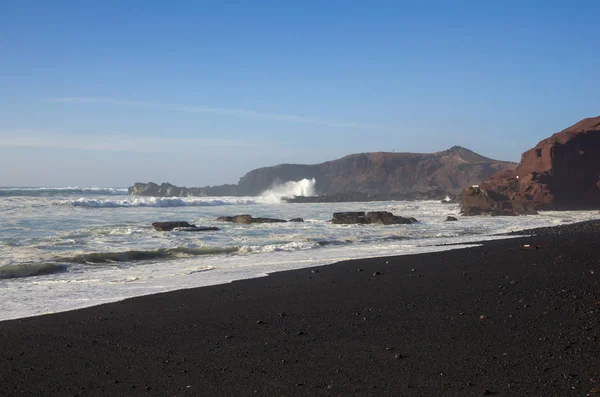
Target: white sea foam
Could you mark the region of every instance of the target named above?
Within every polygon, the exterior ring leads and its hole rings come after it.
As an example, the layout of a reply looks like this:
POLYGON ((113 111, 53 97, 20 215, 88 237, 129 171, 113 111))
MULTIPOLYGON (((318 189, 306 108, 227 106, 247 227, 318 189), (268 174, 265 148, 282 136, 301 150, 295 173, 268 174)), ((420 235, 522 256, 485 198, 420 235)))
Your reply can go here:
POLYGON ((298 204, 279 204, 279 197, 310 193, 315 181, 298 181, 276 189, 274 204, 265 203, 264 198, 238 197, 192 197, 178 198, 120 197, 87 193, 67 197, 57 196, 0 197, 3 226, 0 230, 0 267, 4 267, 4 279, 0 279, 0 320, 74 309, 152 293, 224 283, 245 278, 259 277, 272 272, 322 265, 348 259, 438 251, 460 248, 444 244, 462 244, 497 238, 492 234, 599 218, 595 211, 543 212, 536 216, 508 217, 460 217, 458 222, 445 222, 447 215, 459 215, 459 205, 443 204, 438 201, 298 204), (418 218, 419 222, 411 225, 334 225, 329 222, 334 211, 381 211, 418 218), (216 226, 222 230, 206 233, 158 232, 151 229, 151 222, 184 219, 197 225, 216 226), (257 217, 304 218, 308 222, 249 225, 241 225, 215 221, 218 216, 244 213, 257 217))
POLYGON ((169 198, 146 197, 142 198, 132 198, 116 200, 114 199, 103 199, 81 198, 73 200, 63 200, 59 204, 69 204, 77 207, 100 208, 142 207, 189 207, 212 206, 241 205, 247 205, 256 204, 258 200, 251 198, 236 197, 218 198, 194 198, 190 197, 180 198, 169 198))
POLYGON ((320 244, 313 242, 287 242, 289 243, 275 244, 270 244, 262 246, 254 245, 248 245, 240 247, 239 250, 240 253, 259 253, 278 252, 293 251, 311 249, 320 247, 320 244))
POLYGON ((100 187, 90 187, 68 186, 63 187, 0 187, 0 197, 21 196, 43 197, 44 196, 69 196, 86 194, 84 195, 124 195, 128 194, 128 188, 100 187))
POLYGON ((281 184, 276 185, 262 193, 259 198, 259 202, 273 204, 280 203, 283 197, 308 196, 315 196, 315 186, 316 182, 315 177, 311 179, 303 179, 299 181, 291 181, 281 184))

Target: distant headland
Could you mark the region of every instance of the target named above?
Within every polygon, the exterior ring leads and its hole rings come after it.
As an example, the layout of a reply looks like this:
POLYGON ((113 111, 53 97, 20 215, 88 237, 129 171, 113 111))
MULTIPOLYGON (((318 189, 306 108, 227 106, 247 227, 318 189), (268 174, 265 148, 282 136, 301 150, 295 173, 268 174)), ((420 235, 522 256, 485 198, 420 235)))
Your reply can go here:
MULTIPOLYGON (((314 181, 314 194, 319 196, 324 201, 367 201, 381 199, 442 199, 448 196, 452 197, 460 193, 464 188, 480 182, 498 171, 516 169, 517 163, 490 159, 458 145, 447 150, 434 153, 403 153, 381 152, 352 154, 338 159, 314 165, 284 164, 252 170, 242 177, 236 185, 207 186, 203 187, 180 187, 167 183, 136 183, 128 189, 131 195, 166 197, 207 196, 256 196, 276 186, 303 180, 314 181)), ((316 200, 303 198, 307 194, 300 194, 298 200, 306 202, 316 200)))

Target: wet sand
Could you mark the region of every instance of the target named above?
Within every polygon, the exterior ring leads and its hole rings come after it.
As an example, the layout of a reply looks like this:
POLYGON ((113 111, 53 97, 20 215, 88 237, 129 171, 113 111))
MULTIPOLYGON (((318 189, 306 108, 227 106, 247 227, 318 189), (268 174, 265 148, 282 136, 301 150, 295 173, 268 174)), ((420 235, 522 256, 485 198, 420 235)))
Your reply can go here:
POLYGON ((588 222, 538 230, 531 236, 484 243, 481 247, 418 255, 346 261, 323 267, 278 273, 265 277, 222 285, 158 294, 64 313, 0 322, 0 396, 309 396, 469 396, 492 395, 517 396, 593 396, 600 387, 600 222, 588 222))

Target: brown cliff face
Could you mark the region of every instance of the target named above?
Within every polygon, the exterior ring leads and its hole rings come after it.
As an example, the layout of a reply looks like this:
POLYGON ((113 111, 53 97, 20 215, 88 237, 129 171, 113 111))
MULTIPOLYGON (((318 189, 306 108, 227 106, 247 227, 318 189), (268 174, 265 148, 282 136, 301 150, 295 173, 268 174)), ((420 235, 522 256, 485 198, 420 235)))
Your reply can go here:
POLYGON ((478 183, 499 170, 516 168, 516 163, 493 160, 479 155, 467 149, 456 146, 448 150, 430 154, 408 153, 395 153, 383 152, 352 154, 336 160, 314 165, 303 165, 285 164, 253 170, 240 179, 238 185, 239 191, 249 195, 256 195, 271 187, 274 183, 300 180, 306 178, 316 180, 316 189, 319 194, 329 194, 359 192, 375 195, 398 193, 425 192, 435 189, 456 193, 473 183, 478 183))
MULTIPOLYGON (((600 117, 585 119, 570 127, 540 142, 533 148, 523 153, 520 163, 514 171, 501 171, 488 178, 481 186, 489 196, 493 196, 496 202, 506 202, 519 203, 527 208, 548 209, 587 209, 600 207, 600 117)), ((475 208, 479 205, 473 192, 466 192, 463 202, 463 210, 465 214, 483 212, 475 208)))

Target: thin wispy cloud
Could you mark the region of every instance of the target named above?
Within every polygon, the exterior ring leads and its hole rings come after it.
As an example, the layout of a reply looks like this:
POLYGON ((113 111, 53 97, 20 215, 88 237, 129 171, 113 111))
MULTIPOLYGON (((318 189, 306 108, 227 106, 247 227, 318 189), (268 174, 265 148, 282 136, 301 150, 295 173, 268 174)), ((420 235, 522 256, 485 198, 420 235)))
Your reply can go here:
POLYGON ((63 149, 90 150, 147 153, 176 153, 199 154, 213 153, 220 150, 231 152, 237 150, 241 152, 257 148, 258 143, 235 139, 213 139, 144 137, 128 135, 108 135, 66 134, 43 130, 0 130, 0 147, 29 147, 63 149))
POLYGON ((47 99, 52 102, 78 104, 108 104, 121 106, 144 107, 192 113, 205 113, 243 118, 250 118, 283 122, 309 124, 332 127, 351 128, 380 129, 386 129, 390 127, 383 124, 375 124, 349 121, 315 118, 295 115, 253 111, 249 110, 231 109, 216 107, 198 106, 179 104, 172 104, 149 101, 120 99, 99 97, 63 97, 47 99))

